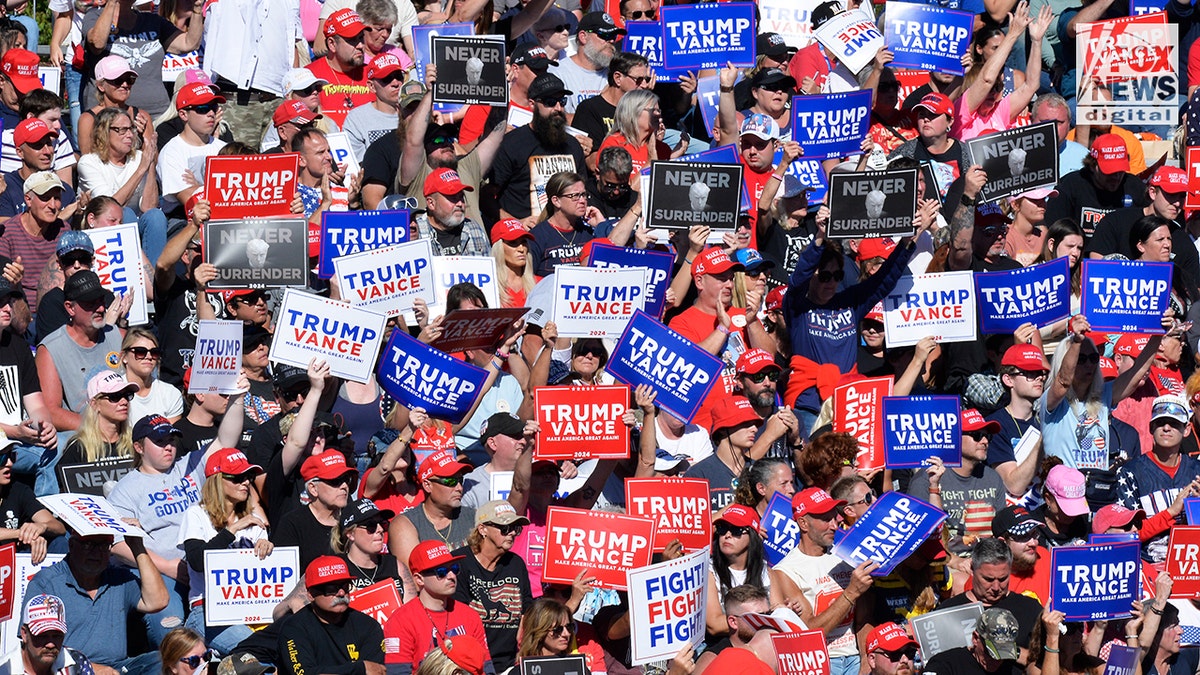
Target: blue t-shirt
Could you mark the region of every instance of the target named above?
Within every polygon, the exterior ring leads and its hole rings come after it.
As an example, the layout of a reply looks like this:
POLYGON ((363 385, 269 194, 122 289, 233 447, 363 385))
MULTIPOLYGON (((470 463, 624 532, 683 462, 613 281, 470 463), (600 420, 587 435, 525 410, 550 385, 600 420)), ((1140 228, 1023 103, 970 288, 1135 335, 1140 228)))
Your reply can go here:
POLYGON ((83 653, 93 662, 108 665, 116 664, 128 657, 126 618, 130 611, 134 611, 142 595, 138 579, 129 569, 110 565, 105 573, 103 581, 94 599, 78 585, 69 568, 67 561, 63 560, 37 573, 29 584, 25 597, 31 598, 39 594, 55 595, 62 600, 66 611, 67 631, 64 644, 83 653))
MULTIPOLYGON (((0 217, 6 218, 23 213, 28 209, 25 202, 23 186, 24 180, 19 175, 19 170, 4 174, 5 190, 0 196, 0 217)), ((65 207, 76 202, 76 194, 70 185, 64 184, 62 195, 62 206, 65 207)))

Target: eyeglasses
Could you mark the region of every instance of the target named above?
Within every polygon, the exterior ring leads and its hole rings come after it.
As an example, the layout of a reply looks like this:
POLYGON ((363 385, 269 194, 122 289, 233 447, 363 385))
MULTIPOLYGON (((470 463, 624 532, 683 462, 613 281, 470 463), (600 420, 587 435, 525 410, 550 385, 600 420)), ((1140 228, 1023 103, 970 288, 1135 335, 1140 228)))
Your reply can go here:
POLYGON ((502 536, 515 535, 519 535, 523 530, 523 525, 518 523, 502 524, 489 523, 487 525, 496 529, 502 536))
POLYGON ((895 651, 890 651, 878 650, 874 653, 881 655, 893 662, 899 661, 902 658, 907 657, 910 661, 915 659, 917 650, 912 647, 895 651))
POLYGON ((375 520, 358 524, 357 526, 367 531, 368 533, 373 534, 377 532, 385 530, 387 526, 383 521, 375 520))
POLYGON ((459 573, 460 567, 458 563, 454 563, 444 566, 440 566, 433 569, 424 571, 421 574, 425 576, 434 576, 440 579, 445 579, 448 575, 452 573, 456 575, 459 573))
POLYGON ((184 109, 203 115, 215 112, 219 109, 219 105, 215 103, 207 103, 188 107, 184 109))
POLYGON ((69 268, 77 266, 90 269, 94 259, 92 255, 75 253, 77 254, 71 254, 59 259, 60 265, 64 268, 69 268))
POLYGON ((1028 370, 1019 370, 1016 374, 1030 380, 1045 379, 1049 373, 1043 370, 1034 371, 1028 370))
POLYGON ((109 131, 118 135, 124 135, 132 132, 134 128, 132 125, 128 125, 124 126, 110 126, 109 131))
POLYGON ((332 582, 318 585, 310 589, 311 594, 315 596, 327 596, 336 595, 342 592, 349 592, 350 586, 349 582, 343 581, 339 582, 332 582))
POLYGON ((744 374, 743 376, 750 380, 752 383, 759 384, 763 383, 764 381, 777 382, 781 376, 781 372, 777 370, 771 370, 750 374, 744 374))
POLYGON ((193 670, 199 667, 201 663, 207 663, 211 661, 215 653, 210 649, 205 651, 203 655, 196 655, 186 656, 179 659, 179 662, 185 664, 193 670))
POLYGON ((144 359, 148 357, 155 359, 161 358, 163 354, 163 350, 160 348, 147 348, 139 346, 135 346, 124 350, 128 353, 132 353, 137 359, 144 359))
POLYGON ((324 85, 319 84, 314 84, 304 89, 292 92, 302 98, 307 97, 320 92, 324 85))
POLYGON ((222 474, 223 479, 231 483, 238 484, 246 483, 253 478, 253 474, 249 472, 245 473, 239 474, 222 474))
POLYGON ((876 497, 874 490, 870 490, 860 499, 853 502, 847 502, 846 506, 870 505, 875 501, 876 497))
POLYGON ((986 431, 982 430, 977 430, 975 431, 964 431, 963 434, 964 437, 969 437, 976 442, 981 442, 985 438, 989 436, 986 431))
POLYGON ((644 18, 646 20, 656 20, 654 10, 638 10, 630 13, 630 20, 640 20, 644 18))
POLYGON ((586 191, 579 191, 581 192, 565 193, 559 196, 559 198, 574 201, 586 201, 588 195, 586 191))
POLYGON ((1098 364, 1100 356, 1097 352, 1092 352, 1087 354, 1080 354, 1077 359, 1077 363, 1085 363, 1098 364))
POLYGON ((564 97, 546 97, 534 100, 544 107, 553 108, 560 106, 566 107, 567 99, 564 95, 564 97))
POLYGON ((458 486, 461 482, 460 478, 456 476, 444 477, 433 476, 428 479, 434 483, 441 485, 448 488, 453 488, 458 486))
POLYGON ((577 624, 573 621, 568 622, 568 623, 552 627, 548 632, 549 635, 560 635, 565 631, 569 634, 575 634, 577 630, 577 624))
POLYGON ((123 392, 115 392, 113 393, 101 394, 96 397, 97 400, 104 399, 114 404, 123 401, 129 402, 133 397, 133 393, 123 392))
POLYGON ((735 526, 723 521, 718 521, 714 526, 715 533, 719 537, 729 534, 736 538, 739 538, 748 534, 750 529, 748 526, 735 526))
POLYGON ((817 280, 822 283, 826 283, 832 280, 833 281, 840 282, 844 280, 845 276, 845 272, 842 270, 829 271, 831 270, 820 270, 816 275, 817 280))

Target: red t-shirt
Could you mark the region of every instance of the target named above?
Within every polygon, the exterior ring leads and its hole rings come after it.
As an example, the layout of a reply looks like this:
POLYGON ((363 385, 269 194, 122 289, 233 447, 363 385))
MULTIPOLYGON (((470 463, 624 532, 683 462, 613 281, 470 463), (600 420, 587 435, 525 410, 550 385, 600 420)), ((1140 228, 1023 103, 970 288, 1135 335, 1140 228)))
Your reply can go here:
POLYGON ((745 160, 741 159, 744 169, 743 176, 750 202, 749 216, 750 222, 750 241, 749 248, 757 249, 757 230, 758 202, 766 184, 774 170, 774 166, 768 166, 766 170, 761 172, 756 171, 746 164, 745 160))
MULTIPOLYGON (((741 354, 749 349, 743 329, 736 326, 737 316, 745 317, 744 310, 731 307, 726 310, 736 323, 730 328, 731 333, 726 340, 724 348, 718 356, 725 364, 720 381, 713 386, 692 422, 707 429, 711 429, 711 412, 716 403, 732 394, 736 383, 736 370, 734 366, 741 354)), ((717 328, 718 322, 716 315, 707 313, 697 307, 693 306, 677 315, 669 324, 669 328, 697 344, 701 343, 717 328)))
POLYGON ((450 610, 445 612, 429 610, 422 605, 419 597, 406 603, 396 610, 384 625, 384 643, 385 665, 410 663, 415 672, 427 654, 445 639, 460 635, 469 635, 475 638, 487 649, 487 640, 479 614, 466 603, 452 602, 450 610))
POLYGON ((319 106, 321 114, 337 123, 339 127, 344 126, 345 120, 351 109, 370 104, 375 100, 375 95, 368 84, 365 66, 348 72, 334 72, 327 57, 313 62, 306 66, 315 76, 329 82, 322 89, 319 106))

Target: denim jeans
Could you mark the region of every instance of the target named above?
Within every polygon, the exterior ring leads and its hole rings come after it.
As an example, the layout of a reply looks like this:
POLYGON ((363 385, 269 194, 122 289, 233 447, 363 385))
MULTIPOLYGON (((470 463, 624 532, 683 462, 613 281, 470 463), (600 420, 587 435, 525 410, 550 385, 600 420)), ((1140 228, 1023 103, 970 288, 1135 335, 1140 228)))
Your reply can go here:
POLYGON ((223 656, 231 653, 241 641, 253 634, 253 630, 246 625, 218 626, 207 626, 205 620, 204 607, 200 606, 192 609, 185 622, 186 627, 200 634, 205 636, 205 642, 209 648, 213 649, 223 656))
POLYGON ((57 462, 60 455, 59 449, 65 446, 61 442, 56 448, 45 448, 33 445, 19 444, 14 447, 16 454, 14 460, 13 471, 19 474, 35 475, 35 496, 39 497, 59 493, 59 485, 55 474, 57 462))
POLYGON ((161 209, 155 208, 138 215, 133 209, 126 206, 123 210, 123 222, 137 222, 142 249, 151 265, 155 265, 164 248, 167 241, 167 218, 161 209))

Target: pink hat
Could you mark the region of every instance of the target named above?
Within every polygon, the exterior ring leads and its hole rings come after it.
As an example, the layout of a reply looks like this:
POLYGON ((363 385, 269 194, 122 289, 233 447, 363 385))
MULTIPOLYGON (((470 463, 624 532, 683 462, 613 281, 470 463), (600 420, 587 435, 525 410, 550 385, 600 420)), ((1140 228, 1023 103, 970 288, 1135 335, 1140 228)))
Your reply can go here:
POLYGON ((115 371, 106 371, 97 374, 89 380, 87 387, 88 399, 94 399, 102 395, 121 393, 133 394, 141 390, 138 384, 129 382, 119 373, 115 371))
POLYGON ((1080 471, 1063 465, 1057 465, 1050 470, 1045 481, 1045 487, 1055 498, 1064 514, 1071 516, 1081 516, 1090 512, 1086 497, 1086 478, 1080 471))
POLYGON ((136 75, 136 73, 130 66, 129 62, 123 57, 115 54, 112 54, 101 59, 95 66, 95 75, 96 79, 101 80, 113 81, 128 73, 136 75))

